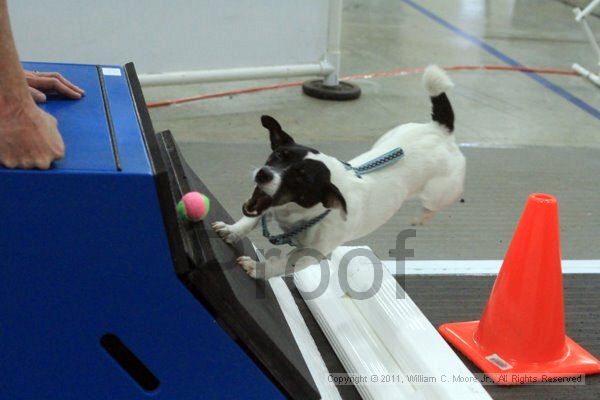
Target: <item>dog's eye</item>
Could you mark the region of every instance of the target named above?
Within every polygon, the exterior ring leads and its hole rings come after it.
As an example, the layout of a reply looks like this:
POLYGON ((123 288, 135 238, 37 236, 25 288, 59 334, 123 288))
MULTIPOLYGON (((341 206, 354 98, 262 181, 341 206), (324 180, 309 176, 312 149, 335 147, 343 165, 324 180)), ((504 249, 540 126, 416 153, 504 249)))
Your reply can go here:
POLYGON ((277 158, 280 159, 284 160, 288 158, 289 156, 289 151, 285 150, 281 151, 279 151, 275 154, 277 154, 277 158))

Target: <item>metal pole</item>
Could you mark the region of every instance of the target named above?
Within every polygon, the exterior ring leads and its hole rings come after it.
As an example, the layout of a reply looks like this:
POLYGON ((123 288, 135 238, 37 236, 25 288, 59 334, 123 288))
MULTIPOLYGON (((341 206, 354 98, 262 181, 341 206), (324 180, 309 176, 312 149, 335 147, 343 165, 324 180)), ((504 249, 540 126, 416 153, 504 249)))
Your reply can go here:
MULTIPOLYGON (((581 24, 584 31, 598 59, 598 65, 600 65, 600 47, 597 42, 595 36, 592 31, 588 24, 584 14, 578 7, 572 10, 576 14, 575 20, 581 24)), ((590 6, 600 4, 600 0, 596 0, 589 4, 586 8, 589 14, 594 7, 590 8, 590 6)))
POLYGON ((332 87, 339 85, 339 78, 341 59, 341 48, 340 50, 343 2, 342 0, 330 0, 329 5, 329 14, 328 33, 327 52, 325 56, 325 61, 333 67, 333 71, 324 78, 324 85, 332 87))
POLYGON ((583 18, 584 18, 591 13, 594 8, 600 4, 600 0, 594 0, 584 8, 583 11, 581 9, 577 8, 578 11, 575 18, 578 22, 583 18))

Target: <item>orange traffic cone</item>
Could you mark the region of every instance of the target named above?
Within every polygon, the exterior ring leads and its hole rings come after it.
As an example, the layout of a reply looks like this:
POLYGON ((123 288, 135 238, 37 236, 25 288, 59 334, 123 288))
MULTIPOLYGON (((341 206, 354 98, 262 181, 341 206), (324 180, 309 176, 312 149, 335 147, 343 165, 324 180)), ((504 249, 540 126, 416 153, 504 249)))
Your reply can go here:
POLYGON ((540 382, 546 379, 600 373, 600 361, 565 335, 564 310, 557 198, 546 194, 530 194, 524 210, 480 321, 475 321, 443 324, 438 328, 442 336, 471 360, 497 384, 515 384, 529 382, 540 382))

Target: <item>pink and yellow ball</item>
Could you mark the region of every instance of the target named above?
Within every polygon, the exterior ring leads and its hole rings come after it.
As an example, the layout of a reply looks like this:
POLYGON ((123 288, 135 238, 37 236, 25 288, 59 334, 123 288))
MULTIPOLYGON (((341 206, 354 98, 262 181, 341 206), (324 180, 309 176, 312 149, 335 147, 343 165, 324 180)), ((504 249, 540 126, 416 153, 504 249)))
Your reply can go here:
POLYGON ((208 213, 210 209, 210 199, 206 196, 198 192, 189 192, 184 195, 177 205, 177 210, 179 217, 187 221, 196 222, 202 220, 208 213))

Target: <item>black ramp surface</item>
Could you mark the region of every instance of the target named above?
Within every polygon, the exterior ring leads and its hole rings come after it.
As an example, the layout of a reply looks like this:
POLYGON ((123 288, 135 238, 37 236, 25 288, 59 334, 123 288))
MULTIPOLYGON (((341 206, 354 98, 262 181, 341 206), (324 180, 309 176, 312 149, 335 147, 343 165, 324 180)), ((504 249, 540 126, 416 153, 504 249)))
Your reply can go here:
POLYGON ((289 398, 300 399, 318 399, 319 394, 270 286, 263 281, 252 280, 236 263, 236 258, 242 254, 257 258, 251 242, 245 239, 233 246, 226 244, 210 229, 210 224, 215 221, 234 222, 219 202, 181 157, 169 131, 157 134, 163 159, 167 165, 172 196, 173 208, 183 193, 190 191, 200 191, 211 199, 211 208, 207 218, 200 223, 179 225, 186 251, 191 261, 186 269, 176 271, 191 292, 208 308, 219 323, 247 352, 289 398))
MULTIPOLYGON (((492 276, 396 276, 397 279, 409 295, 436 328, 443 323, 449 322, 478 320, 487 301, 496 277, 492 276)), ((566 323, 567 334, 594 356, 600 356, 600 274, 571 274, 563 276, 566 323)), ((567 385, 532 385, 508 386, 488 385, 484 386, 495 400, 521 400, 545 399, 600 400, 600 375, 585 376, 585 386, 567 385)), ((481 372, 476 366, 463 356, 458 354, 473 373, 481 372)))

